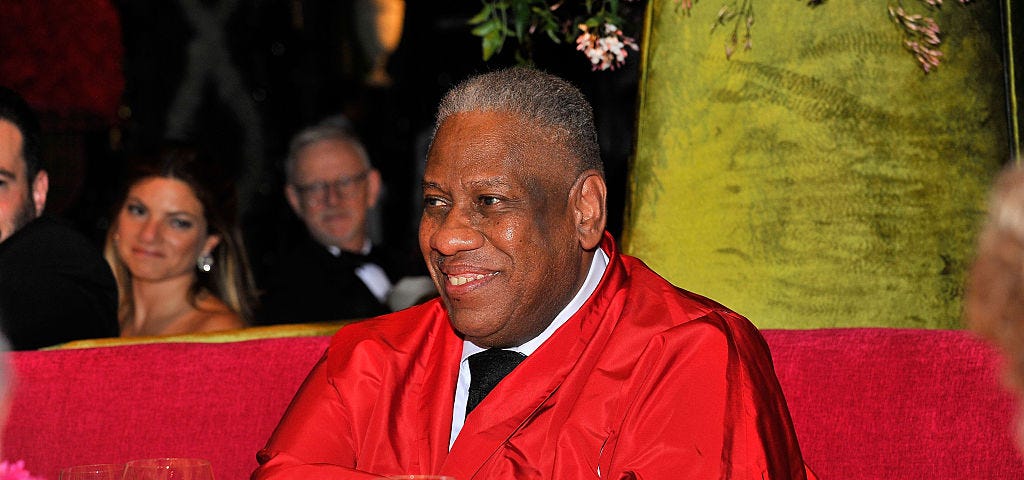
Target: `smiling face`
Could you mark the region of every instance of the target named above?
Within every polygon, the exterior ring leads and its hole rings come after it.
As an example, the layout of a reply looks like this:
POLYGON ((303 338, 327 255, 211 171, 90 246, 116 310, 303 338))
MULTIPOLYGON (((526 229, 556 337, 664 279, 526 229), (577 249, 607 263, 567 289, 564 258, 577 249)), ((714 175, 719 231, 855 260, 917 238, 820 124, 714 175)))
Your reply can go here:
POLYGON ((209 235, 202 205, 188 184, 176 179, 159 177, 152 177, 141 180, 132 186, 116 220, 115 236, 117 253, 131 274, 134 281, 148 281, 155 282, 195 275, 196 259, 201 255, 210 253, 220 240, 218 235, 209 235))
MULTIPOLYGON (((419 235, 420 247, 455 328, 469 340, 482 347, 507 347, 519 345, 539 335, 577 292, 588 272, 593 247, 600 238, 580 223, 593 220, 587 203, 581 211, 581 202, 592 197, 593 190, 600 190, 600 208, 603 213, 603 180, 595 173, 577 173, 567 160, 565 150, 550 139, 541 128, 526 124, 511 114, 499 112, 469 112, 452 115, 440 125, 429 153, 424 178, 424 208, 419 235)), ((599 228, 603 232, 603 215, 599 228)))
POLYGON ((333 138, 316 142, 302 149, 296 159, 293 184, 286 187, 286 196, 292 208, 303 220, 312 236, 321 244, 356 252, 361 250, 366 238, 367 211, 375 205, 380 187, 379 173, 365 165, 354 148, 348 143, 333 138))

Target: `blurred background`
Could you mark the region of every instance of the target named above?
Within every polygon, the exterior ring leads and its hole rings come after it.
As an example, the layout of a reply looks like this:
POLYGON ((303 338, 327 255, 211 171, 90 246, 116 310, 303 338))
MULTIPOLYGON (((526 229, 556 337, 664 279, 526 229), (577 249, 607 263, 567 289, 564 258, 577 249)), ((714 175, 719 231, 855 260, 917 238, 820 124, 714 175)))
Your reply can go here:
MULTIPOLYGON (((284 202, 282 165, 289 138, 300 129, 332 115, 346 115, 361 136, 386 185, 376 235, 418 262, 419 178, 438 100, 447 89, 470 74, 517 63, 513 44, 484 63, 480 40, 467 22, 482 9, 479 1, 325 0, 5 0, 0 33, 0 82, 22 93, 42 117, 46 133, 44 159, 52 179, 47 212, 70 219, 99 244, 108 225, 126 162, 168 140, 186 141, 212 152, 232 172, 240 195, 243 229, 258 279, 304 228, 284 202)), ((535 50, 534 65, 573 80, 593 102, 610 182, 611 231, 621 233, 628 158, 632 150, 639 55, 635 53, 617 71, 593 72, 589 62, 571 43, 551 44, 535 50)), ((633 32, 642 27, 642 3, 622 8, 633 32)))
MULTIPOLYGON (((609 228, 624 248, 677 285, 721 301, 763 327, 802 328, 860 326, 960 328, 964 279, 992 177, 1020 152, 1022 116, 1018 98, 1023 61, 1013 39, 1024 38, 1014 1, 935 2, 927 0, 691 2, 687 0, 572 2, 514 1, 506 5, 558 6, 559 11, 615 5, 622 30, 639 44, 616 70, 594 71, 571 37, 579 33, 568 20, 550 26, 573 34, 556 45, 538 33, 531 42, 533 64, 575 82, 593 103, 609 185, 609 228), (939 45, 922 35, 934 28, 939 45)), ((303 231, 283 200, 281 163, 291 134, 328 116, 346 115, 360 134, 387 184, 376 235, 418 263, 419 180, 437 101, 451 85, 471 74, 516 63, 523 54, 511 43, 484 62, 481 42, 489 30, 477 13, 495 1, 352 0, 4 0, 0 24, 0 82, 22 92, 42 116, 46 130, 45 155, 52 182, 48 211, 69 218, 99 243, 108 224, 124 168, 134 156, 167 140, 188 141, 213 152, 233 174, 241 197, 243 229, 258 279, 303 231)))

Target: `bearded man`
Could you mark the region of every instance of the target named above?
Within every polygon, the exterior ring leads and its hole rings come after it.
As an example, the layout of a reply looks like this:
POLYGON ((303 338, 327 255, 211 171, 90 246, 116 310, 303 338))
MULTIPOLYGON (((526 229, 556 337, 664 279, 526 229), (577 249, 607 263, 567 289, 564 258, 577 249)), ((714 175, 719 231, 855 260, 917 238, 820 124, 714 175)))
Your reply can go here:
POLYGON ((110 268, 100 255, 97 247, 77 231, 53 218, 42 216, 49 188, 48 174, 41 166, 40 128, 37 118, 26 102, 14 91, 0 86, 0 327, 14 350, 34 349, 79 339, 118 336, 116 284, 110 268))

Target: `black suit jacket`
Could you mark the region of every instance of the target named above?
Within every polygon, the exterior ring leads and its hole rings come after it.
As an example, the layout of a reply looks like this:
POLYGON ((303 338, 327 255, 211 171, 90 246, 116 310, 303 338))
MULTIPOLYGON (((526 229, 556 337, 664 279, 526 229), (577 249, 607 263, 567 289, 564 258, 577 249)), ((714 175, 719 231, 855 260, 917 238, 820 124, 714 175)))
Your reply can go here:
MULTIPOLYGON (((280 259, 277 268, 272 271, 265 280, 265 292, 261 299, 262 306, 255 323, 259 325, 316 322, 367 318, 391 312, 386 304, 379 301, 356 274, 355 270, 368 260, 364 256, 343 252, 337 258, 323 246, 307 236, 280 259)), ((381 267, 388 275, 392 282, 396 281, 394 270, 388 261, 377 255, 379 249, 375 247, 369 256, 369 260, 381 267)))
POLYGON ((117 288, 111 270, 95 245, 74 229, 50 217, 43 217, 30 222, 0 244, 0 327, 15 350, 35 349, 77 339, 116 337, 119 333, 117 318, 117 288))

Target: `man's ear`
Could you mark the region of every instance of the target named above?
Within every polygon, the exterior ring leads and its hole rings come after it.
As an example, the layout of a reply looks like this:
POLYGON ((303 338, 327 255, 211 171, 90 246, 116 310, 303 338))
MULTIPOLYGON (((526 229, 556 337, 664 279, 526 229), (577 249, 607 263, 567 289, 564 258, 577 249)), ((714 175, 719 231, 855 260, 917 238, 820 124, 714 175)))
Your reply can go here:
POLYGON ((581 245, 586 250, 590 250, 596 247, 601 241, 606 225, 607 217, 606 202, 607 190, 605 182, 601 175, 595 170, 588 170, 580 174, 573 188, 572 206, 575 217, 575 224, 581 245))
POLYGON ((301 218, 303 217, 301 207, 301 205, 298 192, 293 185, 288 184, 285 188, 285 195, 288 203, 291 207, 294 213, 301 218))
POLYGON ((373 208, 378 201, 380 196, 382 183, 381 177, 379 171, 375 169, 371 169, 368 173, 367 180, 367 208, 373 208))
POLYGON ((32 199, 35 211, 35 217, 41 216, 45 208, 48 191, 48 173, 44 170, 39 170, 32 182, 32 199))

